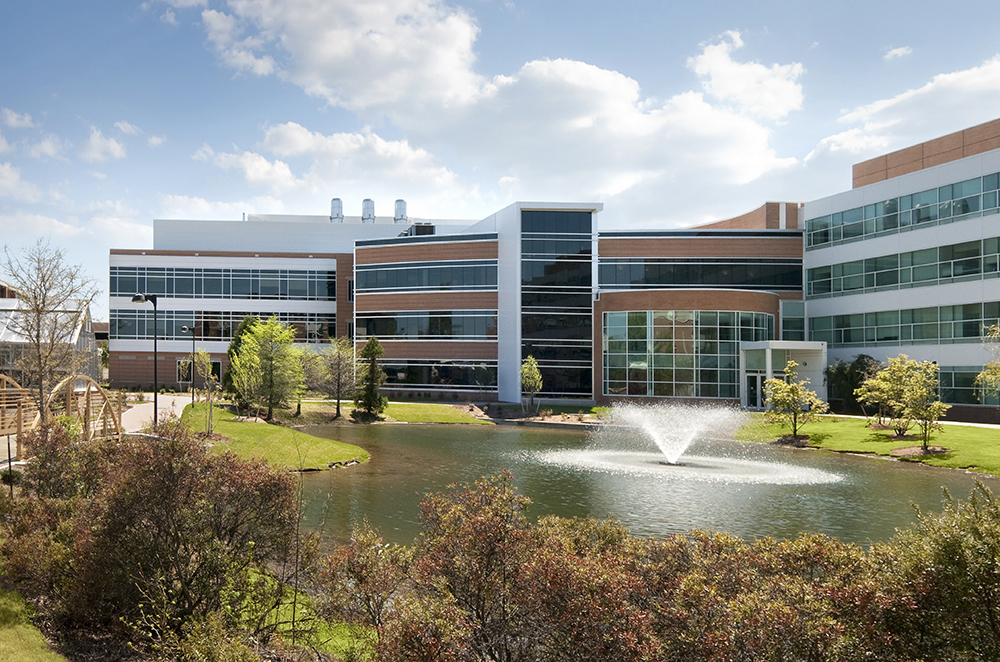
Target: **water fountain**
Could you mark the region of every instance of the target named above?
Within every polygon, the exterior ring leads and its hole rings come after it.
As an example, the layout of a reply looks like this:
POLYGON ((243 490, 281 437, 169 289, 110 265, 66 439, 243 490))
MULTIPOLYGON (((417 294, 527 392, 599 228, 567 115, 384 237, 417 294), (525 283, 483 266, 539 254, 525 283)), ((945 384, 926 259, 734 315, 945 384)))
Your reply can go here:
POLYGON ((746 414, 734 408, 685 405, 681 404, 647 405, 627 403, 613 407, 611 423, 639 429, 646 437, 653 441, 665 457, 665 464, 678 466, 681 457, 694 441, 700 438, 729 438, 748 421, 746 414))
POLYGON ((841 478, 835 474, 776 460, 751 444, 734 444, 733 434, 749 421, 748 414, 732 407, 673 404, 648 405, 625 403, 612 407, 610 421, 593 433, 589 447, 582 450, 561 450, 542 453, 539 459, 544 462, 583 470, 647 476, 659 479, 768 484, 814 484, 836 482, 841 478), (685 454, 696 443, 699 455, 685 454), (652 445, 658 452, 650 452, 652 445))

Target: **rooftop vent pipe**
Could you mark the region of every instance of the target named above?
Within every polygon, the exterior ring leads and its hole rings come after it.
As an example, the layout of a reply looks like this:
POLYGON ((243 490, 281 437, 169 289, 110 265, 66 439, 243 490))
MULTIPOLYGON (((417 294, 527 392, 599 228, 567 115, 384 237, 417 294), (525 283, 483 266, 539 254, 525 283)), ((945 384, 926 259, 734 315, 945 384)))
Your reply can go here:
POLYGON ((374 201, 371 199, 364 199, 362 207, 362 223, 375 223, 375 214, 374 201))
POLYGON ((344 223, 343 204, 341 198, 333 198, 331 201, 331 207, 330 220, 334 223, 344 223))
POLYGON ((406 203, 402 198, 395 201, 395 207, 394 222, 397 224, 403 224, 408 223, 406 203))

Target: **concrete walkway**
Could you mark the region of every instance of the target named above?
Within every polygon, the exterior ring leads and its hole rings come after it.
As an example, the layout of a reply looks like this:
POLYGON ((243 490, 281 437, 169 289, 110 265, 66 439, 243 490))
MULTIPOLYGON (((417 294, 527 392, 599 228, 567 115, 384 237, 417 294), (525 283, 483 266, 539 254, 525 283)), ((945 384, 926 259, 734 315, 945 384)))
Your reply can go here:
MULTIPOLYGON (((147 393, 145 397, 145 402, 136 405, 122 414, 122 425, 125 432, 136 432, 151 426, 154 418, 153 407, 153 394, 147 393)), ((158 413, 160 420, 166 415, 173 415, 180 416, 184 407, 191 403, 191 395, 160 394, 158 398, 158 413)))

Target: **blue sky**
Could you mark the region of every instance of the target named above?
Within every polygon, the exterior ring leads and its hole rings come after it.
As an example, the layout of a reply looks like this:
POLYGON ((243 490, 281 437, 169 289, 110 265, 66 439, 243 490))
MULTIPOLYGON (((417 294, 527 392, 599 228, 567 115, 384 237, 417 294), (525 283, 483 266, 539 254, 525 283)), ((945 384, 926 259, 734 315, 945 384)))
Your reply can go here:
MULTIPOLYGON (((345 214, 358 215, 363 197, 374 198, 379 215, 391 213, 393 199, 405 198, 413 217, 478 219, 515 200, 604 201, 601 227, 684 226, 740 214, 768 200, 809 200, 850 188, 851 163, 1000 117, 1000 18, 994 3, 854 2, 619 2, 372 0, 153 0, 145 1, 7 3, 0 15, 0 222, 4 243, 14 251, 44 236, 106 285, 108 248, 151 248, 153 218, 238 219, 243 212, 326 214, 332 196, 344 199, 345 214)), ((98 319, 107 315, 104 297, 93 308, 98 319)))

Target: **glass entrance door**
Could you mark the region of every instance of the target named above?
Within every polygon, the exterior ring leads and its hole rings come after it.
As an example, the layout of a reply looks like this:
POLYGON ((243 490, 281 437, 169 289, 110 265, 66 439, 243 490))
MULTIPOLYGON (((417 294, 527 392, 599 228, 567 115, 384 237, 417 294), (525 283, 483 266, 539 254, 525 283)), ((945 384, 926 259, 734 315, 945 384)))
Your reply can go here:
POLYGON ((764 406, 764 398, 763 385, 767 376, 763 374, 752 373, 746 375, 747 382, 746 385, 746 407, 752 409, 762 409, 764 406))

